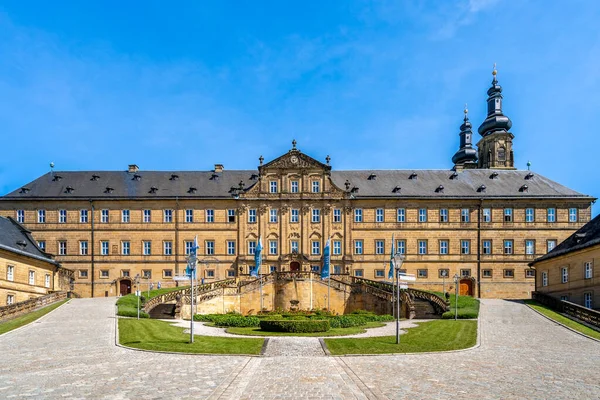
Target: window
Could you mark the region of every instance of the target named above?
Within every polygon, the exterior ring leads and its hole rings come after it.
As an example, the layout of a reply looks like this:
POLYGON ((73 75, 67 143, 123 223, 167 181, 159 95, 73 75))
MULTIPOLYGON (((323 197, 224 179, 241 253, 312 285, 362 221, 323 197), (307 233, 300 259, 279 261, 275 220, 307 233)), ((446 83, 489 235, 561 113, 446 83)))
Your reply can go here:
POLYGON ((511 208, 504 208, 504 222, 512 222, 513 220, 513 209, 511 208))
POLYGON ((551 240, 547 240, 547 252, 549 252, 553 250, 556 246, 557 241, 553 239, 549 239, 551 240))
POLYGON ((109 221, 109 210, 107 209, 102 209, 101 212, 101 223, 108 223, 109 221))
POLYGON ((35 272, 33 271, 29 271, 28 277, 28 281, 29 285, 35 285, 35 272))
POLYGON ((46 214, 45 210, 42 209, 37 211, 37 217, 38 215, 37 222, 40 223, 45 223, 46 219, 46 214))
POLYGON ((376 240, 375 243, 375 254, 379 254, 377 255, 383 254, 385 253, 384 248, 384 241, 382 240, 376 240))
POLYGON ((398 240, 397 243, 396 251, 401 254, 406 254, 406 244, 405 240, 398 240))
POLYGON ((340 223, 341 221, 341 209, 337 209, 337 208, 333 210, 333 222, 336 223, 340 223))
POLYGON ((532 223, 530 222, 534 222, 534 209, 532 208, 526 208, 525 218, 525 222, 532 223))
POLYGON ((87 255, 88 253, 88 242, 86 241, 81 241, 79 242, 80 246, 80 255, 87 255))
POLYGON ((291 223, 298 223, 299 221, 299 209, 291 209, 290 220, 291 223))
POLYGON ((404 208, 398 208, 397 211, 397 222, 405 222, 406 218, 405 219, 406 215, 405 210, 404 208))
POLYGON ((428 276, 428 270, 426 269, 418 269, 417 272, 417 277, 420 278, 427 278, 428 276))
POLYGON ((130 242, 128 241, 122 241, 121 244, 122 255, 130 255, 130 242))
POLYGON ((465 208, 461 209, 461 222, 464 223, 468 223, 470 219, 470 211, 468 208, 465 208))
POLYGON ((270 255, 274 255, 278 254, 278 242, 275 240, 270 240, 269 243, 269 253, 270 255))
POLYGON ((170 241, 164 241, 163 244, 163 253, 168 256, 172 255, 172 242, 170 241))
POLYGON ((59 212, 59 223, 66 223, 67 221, 67 210, 63 209, 60 209, 59 212))
POLYGON ((311 222, 314 223, 319 223, 320 221, 320 210, 318 209, 312 209, 312 215, 311 222))
POLYGON ((509 255, 513 254, 513 240, 504 240, 504 253, 505 255, 509 255))
POLYGON ((79 278, 83 278, 84 279, 88 277, 88 270, 79 270, 79 278))
POLYGON ((440 222, 444 223, 447 222, 448 222, 448 209, 440 209, 439 214, 440 212, 440 222))
POLYGON ((228 269, 227 272, 227 277, 230 278, 235 277, 235 270, 233 269, 228 269))
POLYGON ((100 270, 100 278, 109 278, 109 270, 100 270))
POLYGON ((530 239, 526 239, 528 240, 525 240, 525 251, 526 255, 531 255, 535 254, 535 241, 530 239))
POLYGON ((470 254, 470 240, 461 240, 461 254, 465 255, 466 254, 470 254))
POLYGON ((492 278, 492 270, 490 269, 483 269, 482 272, 482 277, 485 278, 492 278))
POLYGON ((45 252, 46 248, 46 242, 44 241, 38 241, 38 246, 41 250, 45 252))
POLYGON ((129 277, 130 275, 130 271, 128 270, 122 270, 121 272, 121 276, 124 277, 129 277))
POLYGON ((143 241, 143 255, 151 255, 151 241, 143 241))
POLYGON ((363 241, 361 240, 355 240, 354 243, 354 254, 360 255, 363 254, 363 241))
POLYGON ((419 210, 419 215, 418 219, 420 223, 428 222, 427 221, 427 210, 423 208, 422 208, 420 209, 419 210))
POLYGON ((256 223, 256 209, 249 209, 248 212, 248 223, 256 223))
POLYGON ((314 255, 319 255, 320 253, 320 241, 312 241, 311 246, 311 254, 314 255))
POLYGON ((384 210, 385 209, 380 208, 376 209, 376 222, 384 222, 384 210))
POLYGON ((548 208, 547 211, 547 221, 548 223, 552 223, 556 222, 556 209, 554 208, 548 208))
POLYGON ((425 240, 419 240, 418 243, 418 254, 422 255, 427 254, 427 241, 425 240))
POLYGON ((355 269, 354 272, 354 276, 357 277, 363 277, 364 275, 364 270, 362 269, 355 269))
POLYGON ((14 304, 15 298, 16 297, 12 294, 8 294, 7 297, 7 305, 11 305, 14 304))
POLYGON ((296 180, 292 180, 290 183, 290 192, 293 193, 298 193, 299 191, 299 182, 296 180))
POLYGON ((504 278, 514 278, 514 269, 505 269, 504 268, 503 273, 504 278))
POLYGON ((271 265, 269 268, 269 272, 271 273, 276 272, 277 269, 275 265, 271 265))
POLYGON ((563 284, 568 282, 568 269, 567 267, 563 267, 562 269, 561 267, 561 283, 563 283, 563 284))
POLYGON ((439 268, 438 273, 439 278, 448 278, 449 276, 449 269, 440 269, 439 268))
POLYGON ((292 240, 290 243, 290 248, 292 253, 298 253, 299 251, 299 242, 295 240, 292 240))
POLYGON ((228 223, 234 223, 235 221, 235 210, 233 209, 228 209, 227 211, 228 219, 228 223))
POLYGON ((485 208, 481 211, 483 211, 483 222, 487 223, 491 222, 491 209, 489 208, 485 208))
POLYGON ((150 270, 142 270, 142 274, 143 278, 150 279, 151 279, 152 275, 152 271, 150 270))
POLYGON ((385 276, 385 270, 381 269, 376 269, 375 272, 375 278, 384 278, 385 276))
POLYGON ((256 241, 249 241, 248 244, 248 254, 251 255, 255 254, 256 248, 256 241))
POLYGON ((533 269, 526 269, 525 272, 525 278, 534 278, 535 276, 535 270, 533 269))
POLYGON ((206 278, 207 278, 211 279, 215 277, 215 270, 213 269, 209 269, 211 270, 206 270, 206 278))
POLYGON ((58 244, 58 251, 59 255, 66 255, 67 253, 67 242, 65 241, 59 241, 58 244))
POLYGON ((320 270, 320 267, 317 265, 312 265, 311 267, 311 271, 313 272, 317 272, 317 274, 320 270))
POLYGON ((143 222, 146 223, 150 223, 151 221, 151 210, 147 209, 144 209, 143 212, 143 222))
POLYGON ((215 242, 213 241, 206 241, 205 244, 205 254, 208 255, 214 255, 215 253, 215 242))
POLYGON ((578 222, 578 209, 576 208, 569 208, 569 222, 578 222))
POLYGON ((272 193, 276 193, 278 192, 277 181, 270 181, 269 184, 269 192, 272 193))
POLYGON ((185 222, 188 223, 193 223, 193 209, 186 209, 185 212, 185 222))
POLYGON ((185 250, 185 254, 188 255, 192 254, 192 253, 194 249, 194 242, 192 241, 186 241, 184 242, 185 250))
POLYGON ((483 240, 482 245, 482 253, 486 255, 488 255, 492 254, 492 244, 491 240, 483 240))
POLYGON ((227 254, 230 255, 235 255, 236 253, 236 242, 234 241, 227 241, 227 254))
POLYGON ((9 281, 14 281, 14 266, 10 265, 8 265, 7 268, 7 278, 5 278, 9 281))
POLYGON ((109 255, 109 242, 107 241, 101 241, 101 255, 109 255))
POLYGON ((439 252, 441 255, 445 255, 448 254, 448 250, 449 244, 448 240, 440 240, 439 243, 439 252))
POLYGON ((341 241, 339 240, 334 240, 333 243, 333 255, 341 255, 341 241))
POLYGON ((333 274, 338 274, 338 275, 342 273, 341 266, 337 265, 334 265, 333 270, 333 274))
POLYGON ((207 209, 206 212, 206 223, 214 223, 214 210, 210 209, 207 209))
POLYGON ((166 223, 172 223, 173 221, 173 210, 167 209, 168 210, 164 210, 164 218, 163 222, 166 223))
POLYGON ((362 209, 358 208, 353 211, 355 211, 354 214, 354 222, 362 222, 362 209))
POLYGON ((589 308, 587 309, 592 309, 592 294, 591 292, 588 292, 584 293, 584 307, 589 308))
POLYGON ((88 221, 88 211, 87 209, 83 209, 81 210, 80 211, 80 223, 87 223, 88 221))
POLYGON ((471 269, 461 269, 460 272, 460 276, 463 278, 469 278, 471 275, 471 269))
POLYGON ((542 286, 548 286, 548 273, 546 272, 542 272, 542 286))
POLYGON ((276 209, 270 209, 270 213, 269 220, 270 223, 277 223, 278 221, 278 210, 276 209))
POLYGON ((585 262, 584 265, 584 279, 591 279, 593 275, 592 262, 585 262))
POLYGON ((173 274, 173 270, 171 269, 166 269, 164 270, 163 271, 163 278, 172 278, 173 274))
POLYGON ((313 180, 312 183, 312 193, 316 193, 320 192, 320 182, 316 180, 313 180))
POLYGON ((130 210, 122 210, 122 223, 129 223, 130 221, 130 210))
POLYGON ((20 223, 24 223, 25 221, 25 214, 24 210, 17 210, 17 222, 20 223))

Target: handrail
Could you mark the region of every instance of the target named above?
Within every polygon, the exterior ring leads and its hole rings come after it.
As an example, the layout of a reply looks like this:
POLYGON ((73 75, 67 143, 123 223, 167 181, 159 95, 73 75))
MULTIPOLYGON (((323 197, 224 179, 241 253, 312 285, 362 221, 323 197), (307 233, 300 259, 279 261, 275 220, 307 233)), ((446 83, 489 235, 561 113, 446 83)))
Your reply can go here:
POLYGON ((586 323, 592 326, 596 329, 600 328, 600 312, 595 310, 589 309, 580 305, 564 300, 559 299, 544 293, 538 292, 532 292, 532 298, 540 303, 549 307, 560 313, 563 313, 586 323))

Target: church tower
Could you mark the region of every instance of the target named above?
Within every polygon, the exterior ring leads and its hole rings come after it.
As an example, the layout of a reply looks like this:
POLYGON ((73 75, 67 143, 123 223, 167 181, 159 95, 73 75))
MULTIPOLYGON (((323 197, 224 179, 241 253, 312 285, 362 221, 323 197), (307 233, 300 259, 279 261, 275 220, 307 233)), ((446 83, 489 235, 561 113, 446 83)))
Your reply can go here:
POLYGON ((494 65, 492 86, 487 91, 488 96, 487 103, 487 117, 478 129, 478 131, 482 138, 477 144, 479 156, 478 168, 508 169, 514 169, 514 159, 513 155, 512 142, 514 135, 509 132, 512 125, 511 120, 502 113, 502 87, 498 84, 497 77, 497 71, 494 65))
POLYGON ((472 126, 468 118, 468 110, 465 104, 464 115, 464 121, 460 128, 460 147, 459 149, 452 158, 455 170, 460 170, 468 168, 477 168, 477 150, 472 145, 472 126))

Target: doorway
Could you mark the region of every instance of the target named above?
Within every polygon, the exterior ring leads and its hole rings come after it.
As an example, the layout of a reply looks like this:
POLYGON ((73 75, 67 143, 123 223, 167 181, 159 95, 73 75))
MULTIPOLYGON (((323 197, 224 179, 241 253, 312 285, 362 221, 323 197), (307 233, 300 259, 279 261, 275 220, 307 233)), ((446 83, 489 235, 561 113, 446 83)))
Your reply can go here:
POLYGON ((290 271, 300 271, 300 263, 295 261, 290 263, 290 271))
POLYGON ((120 283, 120 288, 119 292, 122 297, 131 293, 131 282, 128 280, 121 280, 120 283))
POLYGON ((473 296, 473 281, 470 279, 462 279, 460 282, 459 290, 459 294, 462 296, 473 296))

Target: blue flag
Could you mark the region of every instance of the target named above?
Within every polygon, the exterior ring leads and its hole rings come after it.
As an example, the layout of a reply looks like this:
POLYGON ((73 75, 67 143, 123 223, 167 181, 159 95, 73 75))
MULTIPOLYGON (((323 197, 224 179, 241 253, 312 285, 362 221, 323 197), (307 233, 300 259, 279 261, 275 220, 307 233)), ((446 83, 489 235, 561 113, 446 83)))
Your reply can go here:
POLYGON ((258 277, 258 275, 260 270, 262 259, 261 261, 262 247, 262 240, 260 237, 257 245, 255 249, 255 256, 254 254, 255 262, 255 267, 251 270, 250 275, 250 276, 254 277, 258 277))
MULTIPOLYGON (((193 275, 192 279, 195 279, 196 275, 196 269, 194 264, 194 270, 188 262, 185 272, 187 276, 191 276, 193 275)), ((190 249, 189 255, 194 257, 197 253, 197 249, 199 248, 198 243, 197 236, 196 234, 195 239, 193 245, 190 249)))
POLYGON ((393 280, 394 276, 394 257, 395 251, 394 253, 395 248, 394 237, 394 233, 392 236, 392 243, 390 257, 389 271, 388 275, 388 279, 389 279, 393 280))
POLYGON ((323 265, 321 273, 321 278, 323 279, 330 278, 330 238, 327 239, 326 245, 324 249, 324 256, 323 265))

